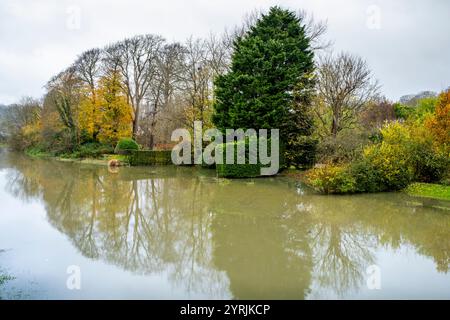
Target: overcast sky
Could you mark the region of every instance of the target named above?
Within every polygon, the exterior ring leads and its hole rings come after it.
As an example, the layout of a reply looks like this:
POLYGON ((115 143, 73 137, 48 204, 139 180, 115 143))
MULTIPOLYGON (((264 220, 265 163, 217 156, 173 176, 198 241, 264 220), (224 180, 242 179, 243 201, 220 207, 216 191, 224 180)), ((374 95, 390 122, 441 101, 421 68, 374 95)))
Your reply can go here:
POLYGON ((424 90, 440 91, 450 86, 450 0, 297 0, 272 1, 268 0, 72 0, 0 0, 0 103, 11 103, 26 95, 40 97, 44 92, 43 87, 49 78, 73 62, 78 54, 93 47, 101 47, 111 42, 133 35, 147 33, 159 34, 170 40, 182 41, 190 36, 205 36, 212 32, 218 33, 239 23, 244 15, 254 9, 266 9, 275 4, 296 10, 305 9, 319 19, 327 20, 329 29, 326 37, 334 42, 334 50, 355 53, 366 59, 382 86, 383 93, 390 99, 397 99, 403 95, 424 90))

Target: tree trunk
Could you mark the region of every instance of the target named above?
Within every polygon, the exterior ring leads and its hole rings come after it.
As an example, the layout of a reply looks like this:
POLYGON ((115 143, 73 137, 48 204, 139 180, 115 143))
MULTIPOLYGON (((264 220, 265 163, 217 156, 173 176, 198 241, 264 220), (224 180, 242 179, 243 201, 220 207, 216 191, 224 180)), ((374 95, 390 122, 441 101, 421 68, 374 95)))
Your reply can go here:
POLYGON ((337 136, 337 134, 339 130, 339 121, 338 117, 334 116, 333 117, 331 131, 333 137, 336 138, 337 136))
POLYGON ((132 130, 132 136, 135 141, 137 137, 137 133, 139 126, 139 118, 140 106, 138 101, 136 104, 134 115, 132 130))

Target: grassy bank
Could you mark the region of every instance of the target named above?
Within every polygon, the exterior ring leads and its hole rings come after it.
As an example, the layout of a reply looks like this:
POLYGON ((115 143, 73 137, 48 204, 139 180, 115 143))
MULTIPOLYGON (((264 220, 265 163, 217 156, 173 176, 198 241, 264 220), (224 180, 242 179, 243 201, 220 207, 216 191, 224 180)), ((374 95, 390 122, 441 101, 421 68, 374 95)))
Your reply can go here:
POLYGON ((440 185, 441 184, 419 183, 413 183, 405 189, 405 192, 410 195, 419 197, 450 201, 450 186, 440 185))
POLYGON ((101 148, 86 147, 71 153, 57 154, 39 149, 40 148, 30 148, 25 150, 25 154, 33 158, 40 158, 42 159, 49 158, 67 162, 78 162, 86 164, 104 165, 107 166, 110 160, 118 160, 124 165, 129 165, 129 158, 125 155, 119 155, 111 153, 101 153, 108 150, 101 148))

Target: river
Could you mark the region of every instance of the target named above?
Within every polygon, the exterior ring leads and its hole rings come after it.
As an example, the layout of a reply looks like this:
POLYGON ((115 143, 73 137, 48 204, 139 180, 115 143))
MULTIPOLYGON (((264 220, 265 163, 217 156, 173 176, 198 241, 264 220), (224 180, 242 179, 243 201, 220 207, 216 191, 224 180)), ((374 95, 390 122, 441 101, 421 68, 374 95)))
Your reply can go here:
POLYGON ((123 167, 112 173, 106 167, 53 160, 34 159, 2 150, 0 156, 0 298, 9 299, 259 299, 333 299, 450 298, 450 202, 421 201, 401 193, 390 193, 344 196, 325 196, 316 194, 291 177, 233 180, 217 179, 213 170, 190 167, 123 167))

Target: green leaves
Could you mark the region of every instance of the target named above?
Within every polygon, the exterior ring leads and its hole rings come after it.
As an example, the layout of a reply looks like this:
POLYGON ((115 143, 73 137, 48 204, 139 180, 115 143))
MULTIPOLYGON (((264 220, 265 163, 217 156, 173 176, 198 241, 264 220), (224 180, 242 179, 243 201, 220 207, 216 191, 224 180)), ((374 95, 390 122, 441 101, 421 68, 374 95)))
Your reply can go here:
MULTIPOLYGON (((232 62, 231 70, 228 74, 218 77, 216 81, 213 122, 220 129, 233 128, 252 129, 273 128, 280 129, 281 139, 288 147, 286 151, 286 158, 295 161, 307 160, 309 165, 314 155, 298 157, 293 154, 304 151, 298 149, 299 143, 289 143, 289 141, 299 141, 301 136, 309 136, 312 132, 312 122, 309 110, 310 100, 314 85, 314 78, 310 75, 314 73, 313 53, 310 47, 310 39, 306 36, 302 22, 293 12, 277 7, 273 7, 256 22, 245 35, 236 40, 232 62), (295 148, 288 149, 295 144, 295 148)), ((299 166, 303 163, 290 163, 299 166)))
POLYGON ((232 58, 231 72, 216 79, 216 100, 214 105, 215 111, 213 118, 214 123, 221 129, 230 128, 252 128, 256 129, 265 128, 280 128, 289 116, 289 110, 297 110, 294 106, 296 91, 300 88, 312 86, 312 82, 303 75, 313 72, 313 54, 309 47, 309 40, 306 36, 300 20, 294 13, 274 6, 267 14, 262 16, 250 30, 247 34, 235 41, 235 52, 232 58))

